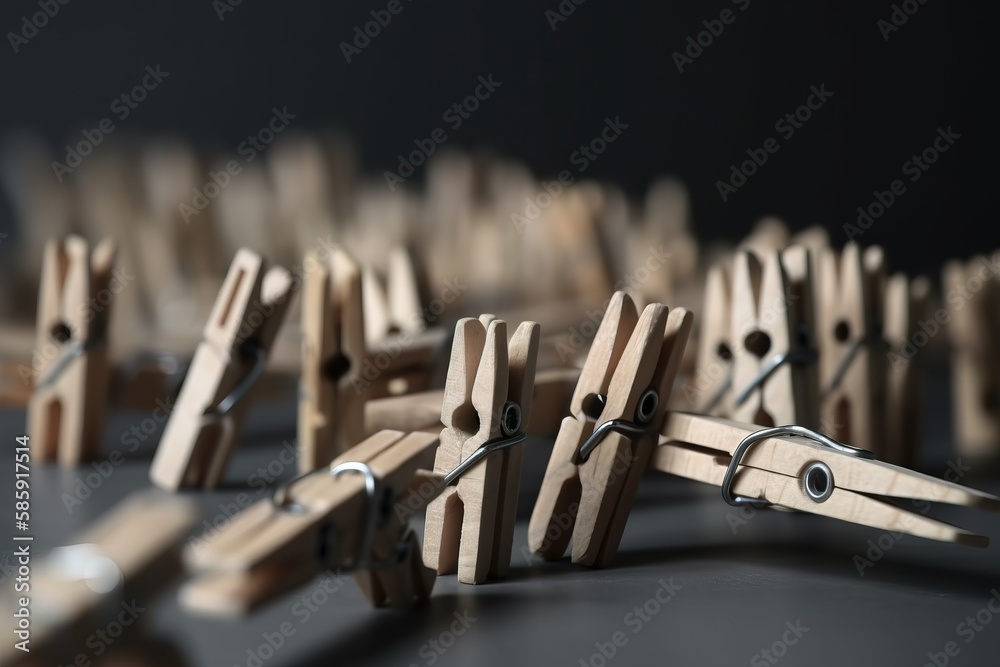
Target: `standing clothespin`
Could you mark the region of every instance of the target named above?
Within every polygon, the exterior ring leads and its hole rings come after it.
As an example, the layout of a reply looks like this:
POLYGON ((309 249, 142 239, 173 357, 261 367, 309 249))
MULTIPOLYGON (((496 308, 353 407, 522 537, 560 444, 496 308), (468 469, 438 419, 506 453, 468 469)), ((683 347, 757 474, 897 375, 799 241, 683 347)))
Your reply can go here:
POLYGON ((233 518, 229 526, 210 541, 193 540, 186 554, 186 563, 196 576, 181 592, 181 603, 192 612, 220 616, 242 616, 329 571, 338 577, 352 572, 373 605, 409 608, 429 597, 435 574, 421 563, 419 544, 407 521, 415 511, 410 491, 418 469, 430 467, 437 438, 436 434, 383 431, 375 434, 333 461, 331 465, 300 476, 277 490, 273 498, 262 500, 233 518))
POLYGON ((733 393, 730 414, 736 420, 769 426, 792 423, 814 428, 819 426, 819 393, 812 295, 812 280, 808 250, 801 247, 791 247, 781 251, 772 251, 764 256, 763 264, 750 252, 739 252, 734 260, 730 326, 733 355, 733 393))
POLYGON ((362 276, 365 337, 368 346, 374 348, 391 336, 401 333, 416 335, 425 329, 418 282, 412 257, 406 247, 394 246, 389 251, 384 288, 372 266, 366 266, 362 276))
POLYGON ((262 257, 246 249, 241 249, 234 258, 203 332, 204 339, 198 347, 159 445, 150 470, 151 480, 163 489, 174 490, 184 487, 214 488, 221 478, 240 433, 242 422, 250 402, 246 397, 264 371, 272 345, 280 328, 294 290, 292 276, 285 268, 276 266, 268 269, 262 257))
POLYGON ((344 250, 336 247, 330 254, 325 265, 318 257, 309 263, 311 270, 306 274, 303 289, 302 322, 302 371, 298 421, 299 471, 305 473, 328 464, 336 455, 364 440, 364 414, 361 393, 351 380, 365 358, 366 350, 362 303, 362 280, 360 268, 344 250))
MULTIPOLYGON (((435 472, 441 474, 453 469, 482 447, 525 438, 523 431, 530 418, 540 327, 536 322, 524 322, 517 328, 508 347, 506 322, 484 315, 480 319, 464 318, 457 323, 441 411, 442 431, 434 465, 435 472)), ((483 461, 452 488, 448 489, 428 506, 425 527, 424 562, 440 575, 457 571, 459 582, 482 583, 489 577, 505 577, 509 566, 523 453, 521 447, 512 447, 483 461)))
POLYGON ((928 344, 930 335, 936 332, 922 329, 919 324, 926 317, 930 294, 930 282, 924 275, 911 281, 905 274, 896 273, 887 280, 885 300, 885 339, 889 347, 886 388, 886 442, 883 457, 886 462, 910 468, 917 464, 917 449, 919 445, 923 411, 922 406, 927 353, 921 349, 928 344))
POLYGON ((38 371, 28 409, 28 428, 37 459, 44 461, 58 460, 63 466, 73 466, 99 456, 109 393, 108 323, 114 298, 109 288, 116 256, 116 244, 107 239, 91 251, 87 242, 76 235, 60 240, 51 240, 46 247, 42 275, 37 319, 36 354, 49 359, 38 371))
POLYGON ((881 248, 872 246, 864 251, 855 243, 847 243, 839 257, 832 249, 825 252, 820 259, 820 286, 823 296, 817 315, 819 322, 821 417, 825 432, 839 441, 852 443, 881 455, 884 446, 886 403, 887 351, 884 338, 884 297, 885 281, 884 258, 881 248))
POLYGON ((561 425, 530 522, 528 536, 530 549, 548 560, 561 558, 572 537, 572 562, 587 565, 607 566, 616 554, 640 479, 661 431, 668 401, 691 326, 692 315, 682 307, 671 310, 661 304, 649 304, 638 317, 632 301, 624 292, 616 292, 610 301, 582 371, 572 399, 571 414, 561 425))
POLYGON ((720 415, 731 409, 734 365, 733 341, 731 335, 731 268, 725 263, 720 262, 712 266, 707 273, 704 294, 704 304, 700 317, 696 366, 693 374, 684 388, 684 394, 693 410, 707 414, 720 415))
POLYGON ((947 328, 951 351, 951 376, 953 425, 958 452, 967 457, 982 460, 1000 456, 1000 343, 1000 286, 997 279, 1000 250, 989 257, 981 255, 967 262, 951 261, 943 269, 942 292, 947 310, 947 328))
POLYGON ((922 512, 909 511, 889 502, 885 498, 938 502, 1000 512, 1000 499, 992 495, 876 460, 870 451, 843 444, 810 429, 795 425, 766 428, 716 417, 671 412, 663 433, 664 437, 653 455, 652 468, 721 487, 724 500, 734 506, 749 505, 758 508, 770 505, 839 519, 883 530, 901 532, 934 540, 981 547, 988 545, 988 538, 928 517, 922 512))
MULTIPOLYGON (((116 653, 123 649, 131 650, 139 637, 135 632, 128 633, 127 646, 119 642, 113 647, 93 644, 94 632, 116 618, 136 621, 136 608, 147 608, 181 570, 181 545, 195 523, 196 510, 189 502, 155 492, 144 492, 128 498, 79 536, 73 545, 56 548, 33 570, 30 585, 30 623, 21 625, 22 634, 15 623, 14 637, 0 646, 0 666, 81 664, 79 655, 94 659, 102 653, 90 653, 102 647, 116 653), (24 640, 29 652, 23 652, 14 645, 24 640)), ((26 618, 18 614, 20 594, 3 599, 5 618, 26 618)))

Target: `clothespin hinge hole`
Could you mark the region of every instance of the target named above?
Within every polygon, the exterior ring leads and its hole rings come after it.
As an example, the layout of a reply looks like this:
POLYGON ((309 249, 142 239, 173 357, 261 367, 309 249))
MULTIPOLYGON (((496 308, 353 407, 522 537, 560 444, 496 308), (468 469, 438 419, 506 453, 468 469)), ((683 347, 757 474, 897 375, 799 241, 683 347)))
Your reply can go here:
POLYGON ((522 417, 522 412, 520 407, 516 402, 508 401, 504 406, 501 419, 501 430, 504 436, 510 436, 519 432, 521 427, 522 417))
POLYGON ((833 473, 827 464, 819 461, 812 462, 804 469, 802 478, 804 491, 814 502, 821 503, 829 499, 835 487, 834 482, 833 473))
POLYGON ((850 338, 851 330, 849 323, 845 320, 841 320, 834 326, 834 336, 838 342, 845 342, 850 338))
POLYGON ((636 411, 636 421, 641 424, 646 424, 652 420, 658 407, 659 399, 656 390, 649 388, 641 396, 638 403, 636 411))
POLYGON ((771 347, 771 339, 767 334, 758 330, 748 333, 744 340, 744 346, 746 350, 758 358, 762 358, 767 354, 771 347))
POLYGON ((50 335, 54 340, 60 344, 64 344, 71 340, 73 336, 72 329, 67 323, 60 321, 53 325, 50 330, 50 335))
POLYGON ((716 355, 722 360, 726 362, 730 362, 733 358, 733 354, 730 346, 723 342, 719 343, 716 349, 716 355))

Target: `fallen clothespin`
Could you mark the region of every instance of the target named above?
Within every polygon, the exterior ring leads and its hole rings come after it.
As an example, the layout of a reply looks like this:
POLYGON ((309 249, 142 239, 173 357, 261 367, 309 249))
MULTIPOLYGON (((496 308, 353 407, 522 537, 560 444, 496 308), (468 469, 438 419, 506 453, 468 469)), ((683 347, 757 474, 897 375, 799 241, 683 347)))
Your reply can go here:
POLYGON ((293 277, 282 266, 267 269, 265 259, 244 248, 235 256, 204 330, 204 339, 199 345, 153 460, 150 475, 153 482, 164 489, 175 490, 185 487, 215 488, 221 478, 240 433, 242 422, 250 402, 247 396, 265 369, 271 347, 280 328, 294 289, 293 277))
POLYGON ((1000 498, 975 490, 876 460, 870 451, 843 444, 814 431, 795 425, 769 428, 712 417, 682 413, 670 413, 661 443, 653 455, 652 467, 657 470, 720 486, 725 500, 731 505, 774 506, 816 514, 890 531, 896 531, 935 540, 982 547, 989 543, 987 538, 894 505, 884 499, 909 499, 944 503, 1000 512, 1000 498))
MULTIPOLYGON (((108 646, 94 642, 93 633, 110 621, 124 619, 131 625, 141 620, 135 610, 147 607, 181 569, 180 554, 182 542, 195 523, 196 511, 189 502, 153 492, 130 497, 101 519, 97 525, 85 531, 74 545, 57 548, 32 572, 30 583, 30 609, 13 596, 4 600, 4 616, 14 619, 14 638, 0 647, 0 665, 7 667, 80 664, 79 655, 91 660, 102 654, 90 652, 108 646), (21 641, 28 653, 17 648, 21 641)), ((114 651, 135 649, 141 633, 129 627, 127 637, 115 642, 114 651)), ((22 553, 29 554, 21 563, 28 563, 33 548, 31 542, 20 542, 22 553)))
POLYGON ((999 250, 989 258, 983 255, 966 262, 950 261, 943 270, 942 292, 947 310, 947 328, 951 351, 952 412, 956 443, 959 453, 970 458, 985 459, 1000 457, 1000 344, 1000 284, 997 279, 997 261, 1000 255, 999 250))
MULTIPOLYGON (((523 430, 529 419, 540 331, 538 323, 524 322, 517 328, 508 347, 506 322, 484 315, 479 319, 465 318, 457 323, 441 412, 442 429, 434 466, 435 472, 443 475, 484 445, 524 437, 523 430)), ((520 447, 513 447, 485 460, 428 506, 425 527, 424 562, 439 574, 457 572, 459 581, 466 583, 482 583, 489 577, 505 577, 509 566, 523 454, 520 447)))
POLYGON ((35 361, 42 360, 41 367, 34 368, 34 391, 28 405, 28 431, 31 435, 36 458, 43 461, 58 461, 63 466, 73 466, 99 456, 109 393, 108 324, 113 300, 109 287, 116 256, 116 245, 108 239, 91 251, 86 241, 79 236, 70 236, 62 240, 52 240, 46 245, 37 318, 35 361))
POLYGON ((587 565, 607 566, 616 554, 639 482, 662 427, 666 407, 691 326, 692 315, 682 307, 671 310, 661 304, 649 304, 638 318, 631 298, 622 292, 614 293, 591 347, 572 400, 571 415, 563 420, 529 525, 529 545, 532 551, 549 560, 561 558, 572 539, 572 562, 587 565))

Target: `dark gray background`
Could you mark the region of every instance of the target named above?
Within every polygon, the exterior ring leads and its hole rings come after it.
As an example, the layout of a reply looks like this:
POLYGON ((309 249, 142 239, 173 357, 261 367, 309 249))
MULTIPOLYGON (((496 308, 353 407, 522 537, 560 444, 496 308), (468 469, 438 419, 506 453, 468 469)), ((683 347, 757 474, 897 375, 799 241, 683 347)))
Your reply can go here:
MULTIPOLYGON (((207 620, 182 613, 173 590, 147 612, 149 634, 170 640, 195 666, 222 667, 246 664, 248 648, 262 644, 261 635, 292 621, 297 634, 265 665, 430 665, 422 647, 448 630, 455 612, 479 619, 435 664, 440 666, 545 664, 576 666, 596 652, 595 642, 608 642, 621 630, 629 638, 610 665, 747 665, 760 650, 782 639, 786 622, 799 622, 809 630, 780 660, 779 665, 920 665, 951 640, 962 648, 952 665, 995 665, 1000 643, 1000 618, 989 625, 967 645, 955 627, 987 605, 993 589, 1000 587, 1000 542, 981 550, 903 537, 861 578, 852 560, 884 533, 810 515, 763 511, 733 533, 717 488, 652 472, 643 483, 614 566, 604 570, 584 569, 568 562, 548 563, 523 558, 526 524, 551 445, 546 440, 529 440, 510 579, 479 586, 458 585, 453 576, 439 578, 429 607, 415 614, 371 609, 352 581, 348 581, 305 626, 290 611, 304 590, 280 600, 245 622, 207 620), (661 577, 684 587, 635 635, 624 616, 656 594, 661 577)), ((39 550, 62 542, 130 492, 149 486, 147 475, 154 437, 70 516, 59 498, 82 472, 35 466, 32 515, 39 550)), ((220 506, 242 492, 265 497, 246 485, 255 468, 275 458, 283 442, 294 438, 294 408, 290 402, 257 408, 228 473, 224 491, 185 494, 197 500, 207 520, 220 514, 220 506)), ((931 474, 944 475, 948 453, 946 385, 934 384, 923 468, 931 474)), ((1000 516, 942 507, 930 515, 1000 539, 1000 516)), ((115 414, 107 431, 108 447, 120 447, 120 435, 147 416, 142 414, 115 414)), ((7 412, 0 418, 0 434, 11 442, 23 429, 22 414, 7 412)), ((967 474, 968 484, 998 493, 1000 484, 978 468, 967 474)), ((10 493, 13 455, 0 459, 0 498, 10 493)))

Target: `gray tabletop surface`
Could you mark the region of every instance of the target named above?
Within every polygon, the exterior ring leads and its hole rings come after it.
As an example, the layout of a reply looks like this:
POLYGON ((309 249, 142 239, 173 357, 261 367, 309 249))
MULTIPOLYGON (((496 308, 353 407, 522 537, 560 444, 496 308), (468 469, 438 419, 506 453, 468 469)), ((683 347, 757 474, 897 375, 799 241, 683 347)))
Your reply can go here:
MULTIPOLYGON (((995 538, 987 549, 941 544, 914 537, 895 538, 883 532, 810 515, 765 510, 746 518, 721 500, 718 488, 651 472, 644 480, 613 567, 601 570, 582 568, 567 561, 547 563, 525 555, 527 521, 552 442, 533 438, 528 441, 511 572, 507 579, 478 586, 459 585, 453 576, 440 577, 428 607, 413 613, 371 609, 352 580, 344 580, 329 596, 318 583, 291 593, 247 620, 233 621, 194 617, 180 609, 175 588, 149 606, 141 632, 175 646, 191 666, 246 667, 345 665, 453 666, 476 665, 817 665, 997 665, 1000 654, 1000 621, 989 608, 1000 609, 1000 516, 967 509, 935 507, 930 515, 995 538), (267 648, 266 637, 290 622, 294 633, 275 650, 267 648), (305 594, 318 601, 307 615, 297 605, 305 594), (857 555, 870 561, 860 574, 857 555)), ((159 431, 133 453, 71 514, 61 499, 88 469, 69 471, 36 465, 32 474, 34 530, 38 552, 70 540, 71 536, 133 491, 149 487, 148 468, 159 431)), ((206 520, 225 514, 224 505, 243 492, 256 499, 270 493, 247 485, 256 468, 275 460, 283 444, 294 441, 294 405, 289 403, 256 406, 220 491, 186 494, 198 503, 206 520)), ((950 452, 946 385, 939 381, 931 396, 922 470, 941 477, 957 456, 950 452)), ((106 449, 121 448, 120 435, 149 415, 118 412, 109 419, 106 449)), ((0 412, 0 437, 12 442, 24 429, 24 412, 0 412)), ((12 497, 13 453, 0 459, 0 496, 12 497)), ((1000 480, 975 468, 962 480, 998 494, 1000 480)), ((4 553, 2 577, 9 578, 9 557, 4 553)), ((284 480, 295 475, 290 465, 280 473, 284 480)))

